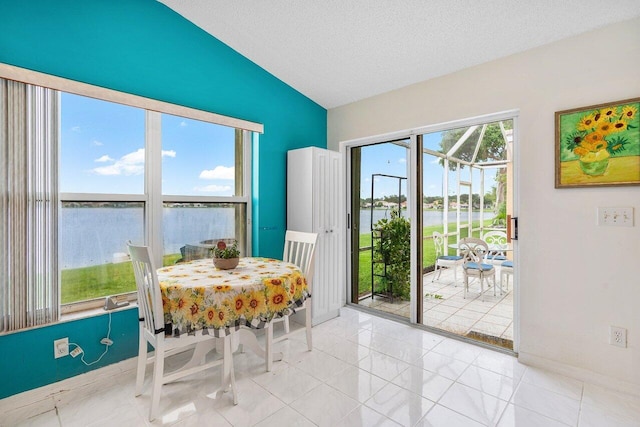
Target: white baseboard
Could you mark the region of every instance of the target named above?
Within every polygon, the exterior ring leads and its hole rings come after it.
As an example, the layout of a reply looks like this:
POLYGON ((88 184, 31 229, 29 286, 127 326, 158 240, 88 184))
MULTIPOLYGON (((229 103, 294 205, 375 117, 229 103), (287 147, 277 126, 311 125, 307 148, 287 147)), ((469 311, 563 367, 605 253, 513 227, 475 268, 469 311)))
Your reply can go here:
POLYGON ((582 368, 577 367, 553 360, 530 354, 523 352, 519 352, 518 356, 518 360, 525 365, 541 368, 555 373, 573 378, 589 383, 610 389, 623 392, 631 395, 640 397, 640 386, 635 384, 614 378, 582 368))

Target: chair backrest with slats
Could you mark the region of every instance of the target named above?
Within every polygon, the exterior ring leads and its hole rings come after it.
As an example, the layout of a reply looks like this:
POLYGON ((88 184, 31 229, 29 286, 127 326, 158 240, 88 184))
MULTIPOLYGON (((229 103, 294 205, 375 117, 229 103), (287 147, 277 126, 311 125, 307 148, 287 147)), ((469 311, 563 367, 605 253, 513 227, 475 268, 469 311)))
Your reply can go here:
POLYGON ((156 335, 164 330, 164 316, 163 312, 161 291, 154 264, 152 255, 149 247, 145 246, 139 246, 133 245, 130 240, 127 244, 133 266, 134 273, 137 287, 139 315, 140 319, 144 319, 145 329, 151 334, 156 335))
POLYGON ((283 260, 297 265, 302 271, 305 276, 309 290, 311 293, 312 280, 314 272, 314 263, 315 249, 318 237, 317 233, 310 233, 287 230, 285 236, 285 243, 284 247, 283 260))

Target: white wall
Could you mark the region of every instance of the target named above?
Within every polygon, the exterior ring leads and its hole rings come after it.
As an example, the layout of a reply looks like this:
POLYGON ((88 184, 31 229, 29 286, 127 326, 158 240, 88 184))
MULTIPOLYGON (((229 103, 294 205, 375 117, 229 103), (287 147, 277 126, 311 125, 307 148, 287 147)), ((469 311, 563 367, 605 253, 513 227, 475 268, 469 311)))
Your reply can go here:
POLYGON ((519 135, 520 299, 521 303, 520 352, 522 360, 598 381, 614 381, 633 389, 640 385, 640 186, 563 189, 554 189, 554 112, 567 109, 640 96, 640 19, 629 21, 401 89, 328 111, 328 147, 337 151, 340 141, 519 108, 519 135), (632 206, 635 210, 635 226, 631 228, 595 226, 597 206, 632 206), (607 344, 610 324, 628 328, 628 348, 624 349, 607 344))

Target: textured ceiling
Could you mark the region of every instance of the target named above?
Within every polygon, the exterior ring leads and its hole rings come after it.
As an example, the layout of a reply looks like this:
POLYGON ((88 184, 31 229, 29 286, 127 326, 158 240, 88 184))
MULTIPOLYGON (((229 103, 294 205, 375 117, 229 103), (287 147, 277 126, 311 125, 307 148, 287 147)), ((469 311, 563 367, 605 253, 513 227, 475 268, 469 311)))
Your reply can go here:
POLYGON ((160 0, 160 1, 294 88, 326 108, 332 108, 519 52, 607 25, 640 16, 640 0, 620 0, 613 2, 597 0, 279 0, 160 0))

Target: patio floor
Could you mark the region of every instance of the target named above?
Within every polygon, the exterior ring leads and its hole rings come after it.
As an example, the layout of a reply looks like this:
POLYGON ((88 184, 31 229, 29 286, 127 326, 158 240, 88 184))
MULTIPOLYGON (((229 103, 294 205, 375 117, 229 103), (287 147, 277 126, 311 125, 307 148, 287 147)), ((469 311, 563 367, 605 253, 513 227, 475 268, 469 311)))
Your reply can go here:
MULTIPOLYGON (((463 336, 479 340, 510 349, 513 349, 513 303, 512 280, 510 280, 508 291, 503 285, 503 295, 499 291, 499 280, 500 276, 498 267, 496 274, 496 297, 491 286, 487 291, 485 282, 484 302, 480 296, 478 280, 470 282, 467 298, 463 298, 463 280, 462 271, 458 271, 458 282, 454 283, 453 271, 445 268, 438 279, 432 282, 433 273, 429 273, 424 276, 424 285, 423 323, 428 326, 442 329, 463 336)), ((404 317, 409 317, 409 302, 397 300, 392 302, 388 299, 376 296, 373 300, 370 296, 362 300, 358 304, 404 317)))

